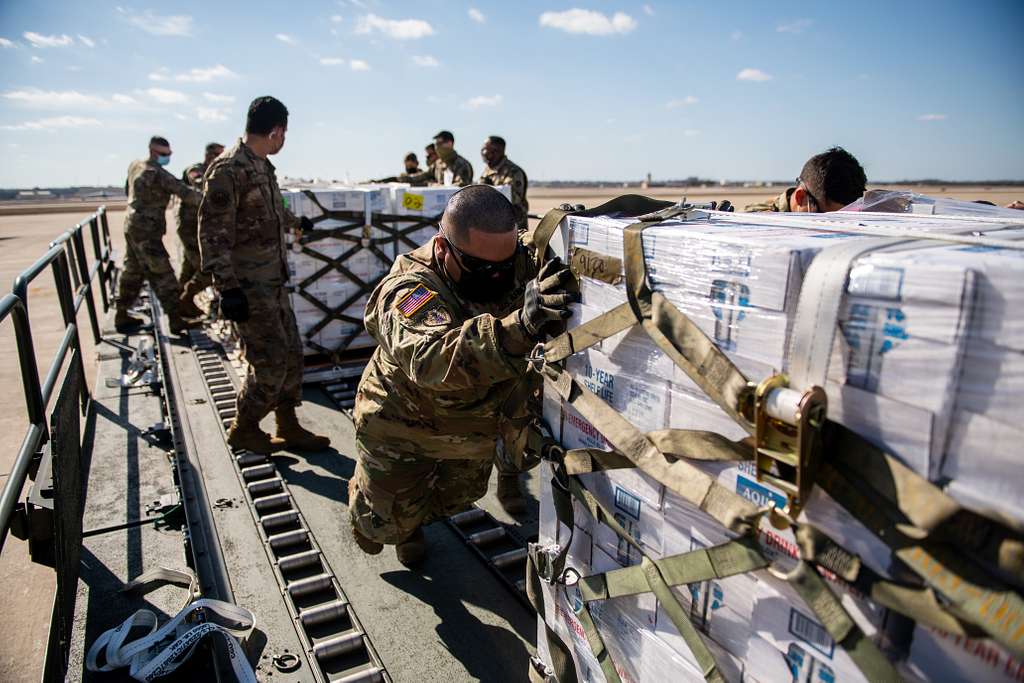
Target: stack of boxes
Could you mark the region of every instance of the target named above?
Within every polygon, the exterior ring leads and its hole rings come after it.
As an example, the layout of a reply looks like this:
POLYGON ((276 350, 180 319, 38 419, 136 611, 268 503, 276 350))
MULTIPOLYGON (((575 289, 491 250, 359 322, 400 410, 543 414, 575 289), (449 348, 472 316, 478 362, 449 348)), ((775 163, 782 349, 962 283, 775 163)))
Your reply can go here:
MULTIPOLYGON (((443 212, 448 200, 460 188, 450 187, 413 188, 402 184, 319 188, 306 190, 286 189, 281 193, 294 215, 307 217, 315 222, 312 235, 304 235, 302 244, 291 234, 288 261, 291 289, 290 300, 295 313, 306 356, 323 353, 320 349, 350 351, 366 350, 375 346, 375 341, 366 333, 362 322, 367 298, 374 285, 389 272, 393 261, 397 256, 414 248, 409 242, 395 239, 393 233, 373 225, 373 220, 384 221, 394 232, 435 218, 443 212), (344 212, 362 217, 346 220, 322 218, 326 212, 344 212), (317 232, 345 228, 344 234, 348 239, 333 237, 318 238, 317 232), (341 315, 321 327, 320 322, 333 314, 341 315), (329 259, 340 259, 339 263, 348 273, 334 266, 329 259), (371 244, 377 247, 378 253, 367 248, 371 244)), ((406 234, 406 238, 416 245, 425 244, 438 230, 435 223, 430 222, 406 234)), ((510 187, 497 188, 510 198, 510 187)))
MULTIPOLYGON (((829 417, 879 445, 966 505, 1024 521, 1024 509, 1012 494, 1024 485, 1020 445, 1024 440, 1024 419, 1019 400, 1024 394, 1024 283, 1023 252, 929 241, 870 253, 852 264, 826 385, 829 417)), ((709 218, 670 221, 644 231, 643 245, 651 285, 703 330, 748 378, 756 382, 786 369, 791 329, 805 270, 818 252, 841 241, 865 239, 856 228, 908 228, 935 232, 996 231, 1005 239, 1016 232, 991 223, 968 225, 961 219, 836 214, 811 220, 793 215, 711 214, 709 218)), ((764 570, 675 589, 730 680, 861 681, 864 677, 788 584, 764 570)), ((709 430, 737 440, 747 435, 639 330, 634 327, 567 359, 566 371, 645 432, 668 428, 709 430)), ((924 680, 960 679, 1019 680, 1020 664, 990 640, 967 644, 919 626, 827 576, 826 581, 867 636, 898 663, 904 674, 924 680)), ((581 476, 582 482, 653 559, 725 543, 731 536, 721 525, 640 471, 618 470, 581 476)), ((625 681, 702 680, 688 647, 652 594, 597 603, 594 616, 625 681)), ((892 576, 891 550, 820 489, 814 491, 802 515, 882 576, 892 576)), ((584 575, 639 563, 639 552, 577 506, 568 564, 584 575)), ((622 259, 623 228, 633 221, 606 217, 568 217, 561 225, 566 260, 578 249, 622 259)), ((545 587, 548 622, 571 648, 580 667, 592 673, 588 680, 604 680, 575 621, 572 591, 545 587)), ((547 390, 544 416, 564 448, 611 448, 599 429, 547 390)), ((758 481, 750 463, 693 462, 721 484, 760 505, 784 505, 783 492, 758 481)), ((599 281, 584 274, 571 325, 581 324, 627 301, 624 282, 605 273, 599 281)), ((785 567, 794 563, 798 547, 791 531, 763 530, 760 538, 769 558, 785 567)), ((542 491, 540 544, 567 543, 570 531, 556 523, 549 495, 542 491)))

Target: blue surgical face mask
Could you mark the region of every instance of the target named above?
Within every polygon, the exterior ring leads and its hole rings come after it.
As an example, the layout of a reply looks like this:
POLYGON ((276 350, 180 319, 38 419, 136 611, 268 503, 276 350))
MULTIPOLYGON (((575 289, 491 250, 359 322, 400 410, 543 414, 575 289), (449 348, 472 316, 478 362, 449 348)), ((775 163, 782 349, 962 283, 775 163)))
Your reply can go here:
POLYGON ((156 160, 159 165, 164 166, 168 165, 170 161, 170 155, 159 155, 156 160))

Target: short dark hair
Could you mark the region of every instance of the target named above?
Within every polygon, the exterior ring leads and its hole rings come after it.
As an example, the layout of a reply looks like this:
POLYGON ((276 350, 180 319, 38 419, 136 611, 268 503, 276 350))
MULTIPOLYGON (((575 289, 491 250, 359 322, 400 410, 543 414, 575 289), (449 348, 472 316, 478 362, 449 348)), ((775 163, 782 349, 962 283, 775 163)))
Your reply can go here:
POLYGON ((854 156, 840 147, 833 147, 810 158, 804 165, 799 178, 807 187, 814 197, 828 200, 846 205, 861 197, 865 191, 867 179, 863 168, 854 156))
POLYGON ((155 135, 150 138, 149 145, 152 146, 160 146, 169 147, 170 145, 167 139, 161 136, 155 136, 155 135))
POLYGON ((405 157, 404 161, 410 161, 419 163, 418 162, 418 158, 416 154, 412 152, 409 152, 405 157))
POLYGON ((288 125, 288 111, 284 104, 272 96, 261 96, 253 100, 248 109, 246 128, 247 133, 259 135, 268 135, 275 127, 288 125))
POLYGON ((224 145, 220 143, 216 142, 211 142, 206 145, 205 150, 206 153, 212 153, 215 149, 219 148, 223 149, 224 145))
POLYGON ((469 241, 468 234, 471 229, 493 234, 498 234, 516 230, 516 218, 512 204, 502 193, 493 187, 486 185, 474 184, 463 188, 451 196, 445 209, 443 216, 447 229, 451 231, 450 237, 464 245, 469 241))
POLYGON ((494 135, 490 135, 492 136, 488 136, 487 141, 494 145, 499 147, 503 149, 506 147, 506 142, 504 138, 494 135))
POLYGON ((454 135, 450 131, 442 130, 436 134, 433 138, 435 141, 450 142, 454 143, 455 139, 454 135))
POLYGON ((436 147, 434 143, 430 143, 425 146, 425 151, 435 151, 436 153, 436 147))

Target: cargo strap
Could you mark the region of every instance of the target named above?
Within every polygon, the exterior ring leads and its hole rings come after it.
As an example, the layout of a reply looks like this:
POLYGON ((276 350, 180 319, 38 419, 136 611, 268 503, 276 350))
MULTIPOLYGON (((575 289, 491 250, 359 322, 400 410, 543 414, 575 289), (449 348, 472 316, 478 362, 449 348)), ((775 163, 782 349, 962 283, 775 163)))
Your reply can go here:
MULTIPOLYGON (((623 466, 622 457, 740 535, 750 535, 761 513, 747 501, 722 487, 710 477, 676 457, 666 457, 669 453, 659 447, 667 443, 683 446, 670 455, 703 459, 745 459, 727 457, 722 447, 742 450, 742 445, 680 430, 664 430, 656 436, 643 434, 594 394, 577 384, 564 369, 553 365, 607 337, 639 324, 662 350, 722 408, 750 433, 753 426, 747 417, 752 385, 706 335, 658 292, 651 292, 643 256, 642 231, 660 221, 642 219, 624 230, 624 260, 629 302, 556 338, 538 350, 541 370, 551 388, 593 424, 598 424, 618 456, 566 453, 569 467, 585 455, 591 464, 623 466)), ((932 532, 938 540, 970 540, 970 547, 986 551, 985 557, 1019 577, 1022 563, 1020 536, 979 515, 967 512, 919 475, 839 425, 828 423, 842 437, 827 449, 831 456, 855 458, 866 448, 872 450, 874 466, 867 478, 881 485, 871 491, 905 514, 901 523, 890 520, 871 522, 871 499, 858 499, 839 486, 835 468, 824 467, 818 483, 855 517, 893 547, 894 530, 907 532, 902 539, 927 537, 932 532), (970 523, 950 523, 953 519, 969 519, 970 523)), ((977 568, 942 551, 942 561, 922 544, 906 544, 893 552, 928 584, 926 588, 904 586, 875 577, 868 581, 870 597, 927 624, 933 624, 953 633, 978 635, 975 625, 1020 656, 1024 629, 1021 597, 1010 590, 986 588, 992 580, 964 582, 963 574, 981 576, 977 568), (954 603, 948 612, 936 597, 935 590, 954 603)), ((867 674, 889 664, 852 624, 845 612, 821 620, 867 674)), ((825 590, 834 602, 834 597, 814 570, 804 571, 804 560, 788 578, 817 613, 825 590)), ((546 245, 561 219, 576 212, 556 210, 547 215, 533 237, 542 260, 546 245)), ((824 535, 798 527, 802 550, 814 550, 824 535)), ((825 538, 824 547, 831 550, 815 560, 829 555, 857 559, 825 538)), ((859 561, 850 572, 837 572, 849 581, 857 578, 859 561)), ((842 288, 854 256, 847 256, 842 288)), ((897 243, 873 240, 876 249, 897 243)), ((863 461, 852 471, 864 473, 863 461)))
POLYGON ((338 211, 327 209, 310 189, 302 193, 311 200, 321 213, 311 220, 314 225, 330 219, 344 224, 330 229, 322 229, 296 234, 301 253, 325 263, 321 268, 295 285, 296 293, 323 313, 321 319, 305 333, 305 343, 319 352, 337 360, 365 329, 362 315, 354 316, 343 313, 361 298, 370 294, 387 272, 369 281, 364 280, 349 269, 346 264, 354 255, 364 250, 369 251, 385 266, 390 267, 395 258, 381 248, 390 246, 396 255, 400 245, 414 249, 421 246, 410 239, 409 234, 426 227, 436 226, 441 216, 421 217, 373 213, 367 205, 365 211, 338 211), (339 272, 355 285, 355 292, 339 305, 331 307, 308 290, 313 284, 331 270, 339 272), (354 327, 341 341, 336 348, 328 348, 314 341, 312 337, 334 321, 338 321, 354 327), (330 237, 353 245, 335 259, 315 249, 317 242, 330 237), (370 231, 374 227, 384 235, 375 238, 370 231))

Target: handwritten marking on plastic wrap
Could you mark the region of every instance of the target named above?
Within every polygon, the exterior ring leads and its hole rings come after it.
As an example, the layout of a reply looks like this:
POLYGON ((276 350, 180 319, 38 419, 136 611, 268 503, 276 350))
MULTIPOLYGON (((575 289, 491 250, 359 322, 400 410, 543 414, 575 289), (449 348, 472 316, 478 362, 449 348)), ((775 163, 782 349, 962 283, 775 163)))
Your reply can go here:
POLYGON ((590 250, 577 247, 573 249, 570 259, 570 269, 579 277, 584 276, 614 285, 621 283, 623 279, 622 273, 623 269, 622 260, 615 257, 597 253, 590 250))
POLYGON ((405 192, 402 202, 403 208, 408 210, 421 211, 424 205, 424 199, 423 195, 407 192, 405 192))

